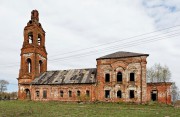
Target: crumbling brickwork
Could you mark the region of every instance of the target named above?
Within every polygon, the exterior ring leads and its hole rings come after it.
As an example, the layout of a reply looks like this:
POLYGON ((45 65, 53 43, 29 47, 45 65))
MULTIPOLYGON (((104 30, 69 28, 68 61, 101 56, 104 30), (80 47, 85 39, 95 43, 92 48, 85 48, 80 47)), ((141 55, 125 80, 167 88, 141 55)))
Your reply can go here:
POLYGON ((37 93, 32 93, 31 98, 32 100, 41 101, 55 100, 66 101, 95 101, 95 92, 94 94, 95 88, 94 84, 78 84, 76 85, 34 85, 31 90, 33 92, 39 91, 40 96, 37 96, 37 93), (47 91, 47 96, 45 97, 43 97, 43 91, 47 91), (78 93, 79 90, 79 95, 78 93))
POLYGON ((98 96, 98 100, 105 101, 119 101, 128 102, 145 103, 146 101, 146 86, 147 88, 146 79, 146 56, 142 56, 138 57, 123 58, 117 59, 97 59, 97 78, 98 84, 97 88, 98 92, 97 91, 98 96), (117 81, 117 76, 118 72, 121 72, 122 74, 122 81, 120 82, 117 81), (110 75, 110 80, 109 82, 105 82, 105 77, 106 73, 109 73, 110 75), (107 99, 105 96, 105 90, 109 90, 110 91, 110 95, 107 99), (130 73, 134 73, 135 77, 134 76, 134 81, 130 81, 130 73), (134 97, 132 98, 130 98, 130 90, 134 91, 134 97), (117 92, 120 91, 121 91, 122 95, 121 98, 118 98, 117 96, 117 92))
POLYGON ((147 83, 147 101, 152 101, 154 98, 154 101, 157 101, 161 103, 171 104, 171 87, 172 83, 168 82, 163 82, 159 83, 147 83))
POLYGON ((47 101, 51 100, 66 101, 93 101, 116 102, 127 102, 142 103, 146 103, 151 100, 169 104, 171 103, 171 90, 170 92, 171 83, 146 83, 146 67, 148 54, 144 54, 128 52, 117 52, 97 59, 97 68, 85 69, 67 70, 51 71, 47 71, 47 54, 45 46, 45 32, 39 22, 39 14, 37 10, 33 10, 31 13, 31 20, 27 24, 24 29, 24 40, 23 45, 21 51, 21 63, 19 72, 18 85, 18 99, 30 99, 36 101, 47 101))
POLYGON ((30 84, 34 79, 42 73, 46 71, 47 71, 47 53, 45 47, 45 32, 39 22, 38 14, 39 14, 37 10, 33 10, 31 13, 31 19, 27 24, 27 25, 24 29, 24 39, 23 46, 21 50, 21 64, 19 73, 18 84, 19 89, 18 92, 18 97, 19 99, 23 99, 27 96, 23 96, 26 94, 31 95, 29 94, 31 89, 30 84))

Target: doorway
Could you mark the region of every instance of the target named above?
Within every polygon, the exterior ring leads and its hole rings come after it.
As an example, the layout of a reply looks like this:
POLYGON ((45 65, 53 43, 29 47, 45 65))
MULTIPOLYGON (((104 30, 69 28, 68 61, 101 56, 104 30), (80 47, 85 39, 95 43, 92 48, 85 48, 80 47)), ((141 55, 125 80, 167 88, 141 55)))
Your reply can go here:
POLYGON ((25 99, 29 99, 30 101, 31 97, 30 90, 29 89, 25 89, 25 95, 26 93, 25 98, 25 99))
POLYGON ((157 101, 158 99, 158 94, 157 96, 158 92, 157 90, 152 90, 151 95, 151 100, 153 101, 157 101))

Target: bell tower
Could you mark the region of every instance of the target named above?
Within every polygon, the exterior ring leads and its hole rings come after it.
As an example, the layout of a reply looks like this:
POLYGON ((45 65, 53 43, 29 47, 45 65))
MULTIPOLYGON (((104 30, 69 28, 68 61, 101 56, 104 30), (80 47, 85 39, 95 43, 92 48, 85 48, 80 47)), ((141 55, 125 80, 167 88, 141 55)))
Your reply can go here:
POLYGON ((42 26, 39 22, 39 14, 37 10, 33 10, 31 13, 31 19, 27 24, 24 29, 24 38, 23 45, 21 51, 21 59, 19 75, 18 82, 18 89, 19 87, 18 95, 19 99, 30 98, 30 91, 31 93, 30 84, 31 82, 42 73, 46 71, 47 71, 47 54, 45 46, 45 32, 42 27, 42 26))

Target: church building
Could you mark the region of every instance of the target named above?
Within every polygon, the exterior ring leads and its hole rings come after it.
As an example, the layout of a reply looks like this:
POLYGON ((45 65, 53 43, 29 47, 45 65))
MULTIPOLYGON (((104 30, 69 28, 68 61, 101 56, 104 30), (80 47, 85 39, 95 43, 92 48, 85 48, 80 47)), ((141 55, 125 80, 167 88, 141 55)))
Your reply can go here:
POLYGON ((148 54, 130 52, 126 52, 122 51, 103 56, 96 59, 97 63, 96 68, 78 69, 61 70, 53 71, 47 71, 47 52, 45 46, 45 32, 41 25, 39 21, 39 14, 37 10, 33 10, 31 13, 31 18, 27 25, 24 29, 24 39, 21 51, 21 60, 18 81, 18 99, 23 100, 28 99, 36 101, 48 101, 52 100, 59 101, 70 101, 75 102, 84 101, 95 102, 93 101, 112 102, 125 102, 142 103, 146 103, 150 101, 156 101, 162 103, 171 104, 171 83, 146 83, 146 67, 148 54))

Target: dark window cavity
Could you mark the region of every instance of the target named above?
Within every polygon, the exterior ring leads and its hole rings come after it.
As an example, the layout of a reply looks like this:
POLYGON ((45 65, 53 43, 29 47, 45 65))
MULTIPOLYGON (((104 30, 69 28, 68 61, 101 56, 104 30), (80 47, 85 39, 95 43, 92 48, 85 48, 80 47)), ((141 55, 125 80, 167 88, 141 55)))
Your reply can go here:
POLYGON ((110 98, 110 90, 105 90, 105 98, 110 98))
POLYGON ((135 81, 135 73, 130 73, 130 81, 135 81))
POLYGON ((135 97, 134 94, 134 90, 130 90, 130 97, 131 99, 135 97))
POLYGON ((69 91, 69 97, 72 97, 72 91, 69 91))
POLYGON ((117 74, 117 82, 122 82, 122 74, 123 73, 119 72, 117 74))
POLYGON ((42 65, 43 64, 41 60, 39 62, 39 73, 41 73, 43 68, 42 65))
POLYGON ((108 73, 106 74, 105 75, 105 82, 110 82, 110 74, 108 73))
POLYGON ((121 98, 122 96, 122 94, 120 90, 118 91, 117 92, 117 98, 121 98))
POLYGON ((80 91, 77 91, 77 95, 79 98, 80 94, 80 91))
POLYGON ((64 92, 62 91, 60 91, 60 97, 63 97, 64 92))
POLYGON ((151 100, 153 101, 157 101, 158 100, 158 96, 156 95, 158 95, 158 91, 156 90, 152 90, 151 93, 151 100))
POLYGON ((88 90, 86 90, 86 96, 89 97, 90 95, 90 91, 88 90))

